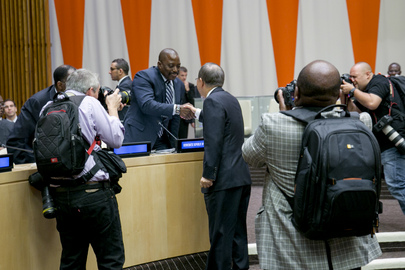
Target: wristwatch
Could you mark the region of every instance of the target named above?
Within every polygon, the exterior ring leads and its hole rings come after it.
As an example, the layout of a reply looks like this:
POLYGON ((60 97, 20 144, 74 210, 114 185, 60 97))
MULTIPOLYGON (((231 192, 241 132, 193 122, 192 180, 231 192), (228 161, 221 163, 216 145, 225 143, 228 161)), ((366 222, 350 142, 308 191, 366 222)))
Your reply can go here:
POLYGON ((180 105, 177 105, 176 103, 175 108, 175 113, 176 115, 180 115, 180 105))
POLYGON ((354 86, 349 92, 348 94, 350 98, 354 97, 354 92, 356 89, 354 86))

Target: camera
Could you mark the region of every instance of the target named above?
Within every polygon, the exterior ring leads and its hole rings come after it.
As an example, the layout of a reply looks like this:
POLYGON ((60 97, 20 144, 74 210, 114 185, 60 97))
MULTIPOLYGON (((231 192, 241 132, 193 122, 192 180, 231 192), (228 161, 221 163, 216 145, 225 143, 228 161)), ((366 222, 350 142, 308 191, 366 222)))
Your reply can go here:
POLYGON ((348 83, 351 84, 353 84, 351 78, 350 74, 344 73, 346 74, 342 74, 341 77, 341 84, 343 84, 343 80, 348 83))
POLYGON ((387 136, 389 140, 393 142, 396 147, 401 154, 405 154, 405 141, 403 137, 390 125, 393 121, 393 118, 389 115, 385 115, 374 125, 373 130, 374 132, 378 132, 383 131, 383 133, 387 136))
POLYGON ((30 185, 37 189, 41 191, 42 200, 43 204, 43 212, 42 212, 45 218, 50 219, 55 218, 56 216, 56 208, 54 204, 53 199, 50 193, 48 184, 45 182, 41 174, 37 172, 34 172, 36 173, 30 175, 28 180, 29 180, 30 185))
POLYGON ((284 101, 285 105, 287 106, 294 107, 294 94, 296 86, 296 80, 294 80, 292 81, 284 87, 277 88, 274 94, 274 97, 277 103, 279 103, 279 101, 277 95, 278 90, 282 90, 284 101))
MULTIPOLYGON (((106 86, 101 86, 98 95, 98 99, 103 106, 103 107, 107 109, 107 106, 105 100, 104 92, 107 91, 106 97, 108 95, 109 95, 113 94, 115 90, 112 89, 106 86)), ((120 94, 122 99, 121 102, 121 103, 125 104, 130 105, 130 100, 131 100, 130 96, 130 92, 124 91, 125 90, 120 90, 118 94, 120 94)))

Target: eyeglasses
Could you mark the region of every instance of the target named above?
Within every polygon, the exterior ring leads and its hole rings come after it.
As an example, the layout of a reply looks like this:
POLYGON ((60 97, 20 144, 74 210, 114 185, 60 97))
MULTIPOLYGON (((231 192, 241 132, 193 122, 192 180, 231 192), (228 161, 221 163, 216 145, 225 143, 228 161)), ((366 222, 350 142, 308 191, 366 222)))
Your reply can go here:
POLYGON ((116 68, 110 67, 110 71, 119 70, 119 68, 116 68))

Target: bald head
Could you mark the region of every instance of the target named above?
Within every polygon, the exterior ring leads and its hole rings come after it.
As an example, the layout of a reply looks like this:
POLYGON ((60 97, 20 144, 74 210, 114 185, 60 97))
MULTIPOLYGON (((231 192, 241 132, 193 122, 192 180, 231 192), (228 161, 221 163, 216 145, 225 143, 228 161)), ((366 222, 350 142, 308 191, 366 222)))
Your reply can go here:
POLYGON ((159 54, 158 62, 159 61, 163 61, 168 57, 178 57, 178 53, 173 49, 169 48, 166 48, 162 50, 159 54))
POLYGON ((373 73, 371 67, 368 63, 364 62, 358 62, 351 68, 350 72, 350 76, 355 87, 360 90, 364 91, 372 78, 374 74, 373 73))
POLYGON ((339 96, 341 83, 339 71, 329 62, 321 60, 317 60, 310 63, 302 69, 298 77, 297 82, 298 93, 295 105, 298 106, 317 106, 324 107, 335 103, 339 96))
POLYGON ((166 48, 161 51, 159 55, 158 66, 158 68, 162 75, 168 80, 174 80, 178 75, 180 68, 181 64, 180 59, 178 54, 175 50, 170 48, 166 48))
POLYGON ((352 68, 353 69, 355 69, 365 73, 366 72, 372 72, 372 68, 371 67, 368 63, 364 62, 359 62, 355 64, 352 68))

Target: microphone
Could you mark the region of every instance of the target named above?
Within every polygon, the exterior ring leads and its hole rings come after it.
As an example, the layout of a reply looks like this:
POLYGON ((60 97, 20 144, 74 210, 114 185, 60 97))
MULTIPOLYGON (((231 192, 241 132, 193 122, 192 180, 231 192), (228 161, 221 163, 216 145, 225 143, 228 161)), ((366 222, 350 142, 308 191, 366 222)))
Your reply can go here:
POLYGON ((22 148, 8 146, 4 144, 0 143, 0 145, 1 147, 13 149, 23 151, 30 153, 34 153, 33 150, 22 149, 22 148))
POLYGON ((165 127, 164 126, 159 120, 158 123, 166 132, 168 132, 176 141, 179 139, 177 138, 165 127))

